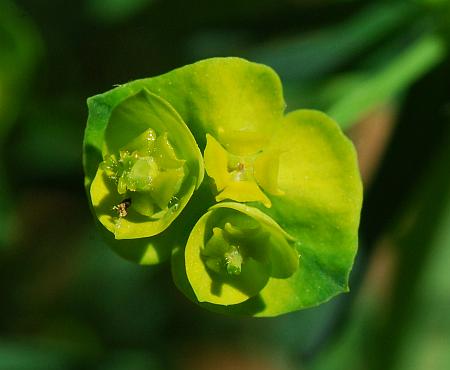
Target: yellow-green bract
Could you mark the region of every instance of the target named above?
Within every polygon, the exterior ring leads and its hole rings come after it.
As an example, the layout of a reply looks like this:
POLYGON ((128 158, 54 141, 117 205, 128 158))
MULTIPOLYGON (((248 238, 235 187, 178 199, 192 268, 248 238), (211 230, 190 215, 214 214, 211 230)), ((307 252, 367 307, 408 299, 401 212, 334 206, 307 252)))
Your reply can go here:
POLYGON ((348 289, 348 278, 357 248, 357 235, 362 197, 362 189, 354 147, 335 122, 323 113, 312 110, 299 110, 286 114, 281 84, 275 72, 268 67, 237 58, 213 58, 180 68, 160 76, 130 82, 88 100, 89 115, 84 144, 85 184, 91 207, 109 244, 124 257, 142 264, 156 264, 171 256, 173 278, 180 290, 193 301, 212 311, 258 316, 273 316, 319 304, 348 289))

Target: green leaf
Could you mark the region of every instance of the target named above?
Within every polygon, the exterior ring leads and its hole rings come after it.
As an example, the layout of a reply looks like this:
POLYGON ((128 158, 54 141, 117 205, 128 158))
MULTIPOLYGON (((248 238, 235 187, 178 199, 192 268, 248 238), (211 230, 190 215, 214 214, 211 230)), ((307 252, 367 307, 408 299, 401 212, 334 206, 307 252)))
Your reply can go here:
POLYGON ((345 137, 336 123, 323 113, 309 110, 298 110, 287 115, 283 124, 272 143, 273 150, 281 152, 279 163, 278 188, 284 193, 280 195, 268 195, 272 202, 272 207, 266 211, 284 229, 295 238, 295 244, 300 255, 300 266, 298 271, 288 279, 271 279, 260 295, 267 306, 259 315, 277 315, 281 313, 316 305, 329 299, 337 294, 348 290, 348 279, 357 247, 357 234, 362 197, 362 188, 355 151, 351 142, 345 137), (271 297, 278 296, 276 301, 271 297))
POLYGON ((270 140, 272 130, 282 118, 285 104, 282 94, 281 82, 275 72, 267 66, 250 62, 239 58, 230 57, 226 58, 212 58, 179 68, 160 76, 138 80, 122 85, 108 92, 89 98, 90 114, 101 114, 101 110, 108 110, 115 106, 124 96, 130 96, 144 88, 167 101, 179 114, 192 132, 201 149, 205 148, 206 133, 213 135, 227 150, 237 154, 257 151, 270 140))

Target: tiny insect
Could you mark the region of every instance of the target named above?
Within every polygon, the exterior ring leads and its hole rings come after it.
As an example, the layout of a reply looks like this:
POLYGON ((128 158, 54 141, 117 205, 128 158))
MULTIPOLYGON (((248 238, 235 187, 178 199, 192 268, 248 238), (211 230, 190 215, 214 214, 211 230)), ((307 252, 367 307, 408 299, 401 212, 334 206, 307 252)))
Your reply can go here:
POLYGON ((124 199, 122 202, 115 206, 113 208, 114 211, 117 211, 120 218, 126 217, 128 213, 128 208, 130 207, 131 203, 131 198, 126 198, 128 199, 124 199))

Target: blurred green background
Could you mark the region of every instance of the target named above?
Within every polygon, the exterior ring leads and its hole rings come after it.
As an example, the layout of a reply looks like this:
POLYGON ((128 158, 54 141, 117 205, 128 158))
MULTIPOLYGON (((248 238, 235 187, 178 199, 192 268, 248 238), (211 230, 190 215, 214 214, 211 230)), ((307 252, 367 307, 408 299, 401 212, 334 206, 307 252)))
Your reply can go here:
POLYGON ((327 0, 231 0, 227 1, 139 0, 96 0, 64 1, 0 0, 0 370, 79 369, 110 370, 179 369, 344 370, 363 369, 450 369, 450 60, 450 2, 446 0, 387 1, 327 0), (81 148, 87 113, 85 98, 131 80, 156 75, 208 56, 240 56, 272 66, 282 77, 289 110, 308 107, 324 110, 343 126, 357 146, 366 192, 360 232, 360 248, 352 276, 351 292, 316 308, 271 319, 236 319, 209 313, 187 301, 173 286, 168 264, 154 267, 136 266, 116 256, 102 241, 95 228, 83 189, 81 148))

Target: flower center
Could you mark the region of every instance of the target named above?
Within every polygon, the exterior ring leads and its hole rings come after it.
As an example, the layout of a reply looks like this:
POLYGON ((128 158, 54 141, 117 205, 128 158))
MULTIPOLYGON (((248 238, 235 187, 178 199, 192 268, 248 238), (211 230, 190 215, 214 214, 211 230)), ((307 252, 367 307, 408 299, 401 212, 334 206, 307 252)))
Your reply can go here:
POLYGON ((223 276, 236 276, 240 275, 243 267, 248 256, 245 256, 244 249, 240 246, 240 242, 234 238, 223 229, 216 226, 213 230, 213 235, 206 244, 202 253, 205 263, 209 270, 223 276))
POLYGON ((152 216, 159 210, 165 209, 179 190, 186 173, 184 161, 178 159, 166 133, 157 136, 154 130, 150 128, 144 132, 121 149, 118 154, 107 155, 100 166, 105 173, 116 185, 117 193, 124 196, 127 201, 114 206, 113 209, 120 218, 126 217, 130 208, 143 215, 152 216))
POLYGON ((260 202, 267 207, 271 207, 271 202, 266 193, 273 195, 283 194, 278 187, 278 171, 279 153, 261 150, 259 152, 247 155, 237 155, 230 153, 212 136, 207 133, 207 143, 204 154, 205 162, 205 168, 209 176, 214 180, 218 193, 216 197, 217 202, 228 198, 239 202, 249 202, 256 201, 260 202))
POLYGON ((225 258, 226 269, 228 274, 233 275, 238 275, 241 273, 241 269, 243 261, 243 257, 239 251, 239 247, 237 246, 231 245, 230 248, 229 252, 226 252, 224 256, 225 258))
POLYGON ((223 276, 227 276, 231 277, 240 275, 243 269, 245 269, 250 259, 263 264, 267 264, 267 248, 268 232, 261 227, 260 223, 245 215, 234 213, 231 217, 223 220, 222 226, 213 227, 211 237, 207 242, 202 252, 205 264, 210 270, 223 276))

